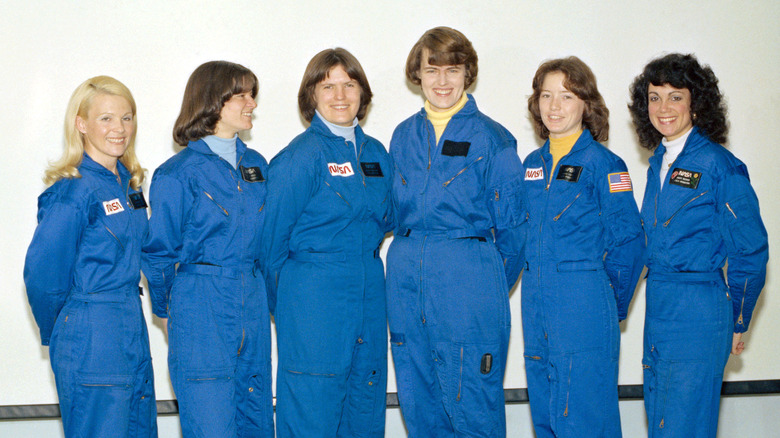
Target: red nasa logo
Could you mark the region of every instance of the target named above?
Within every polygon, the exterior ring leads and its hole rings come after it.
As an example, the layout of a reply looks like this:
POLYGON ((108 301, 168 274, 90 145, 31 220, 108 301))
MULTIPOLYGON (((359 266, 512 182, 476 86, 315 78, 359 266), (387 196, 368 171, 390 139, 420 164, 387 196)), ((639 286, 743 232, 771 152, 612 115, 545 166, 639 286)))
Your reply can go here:
POLYGON ((106 215, 110 215, 118 213, 124 211, 121 201, 117 198, 109 201, 105 201, 102 203, 106 215))
POLYGON ((328 163, 328 170, 332 176, 341 176, 346 177, 354 175, 354 172, 352 168, 351 163, 347 162, 342 164, 332 163, 328 163))
POLYGON ((527 169, 526 172, 525 176, 525 180, 539 180, 543 179, 543 168, 539 167, 540 168, 527 169))

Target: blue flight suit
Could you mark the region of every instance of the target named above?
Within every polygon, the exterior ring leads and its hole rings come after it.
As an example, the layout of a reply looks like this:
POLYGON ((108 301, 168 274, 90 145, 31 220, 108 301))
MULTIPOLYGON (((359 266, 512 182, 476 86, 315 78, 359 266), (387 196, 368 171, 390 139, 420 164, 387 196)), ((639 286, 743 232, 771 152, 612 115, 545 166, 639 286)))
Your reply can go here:
POLYGON ((181 425, 184 437, 274 437, 271 383, 270 318, 261 263, 260 238, 264 223, 265 211, 267 161, 237 138, 237 163, 236 168, 210 150, 202 139, 190 142, 186 148, 162 164, 154 173, 150 191, 152 212, 149 232, 143 248, 143 267, 151 292, 153 313, 162 318, 168 318, 169 351, 168 364, 178 402, 181 425))
POLYGON ((65 437, 157 437, 157 427, 153 374, 147 330, 139 296, 141 245, 147 230, 146 204, 142 192, 130 188, 130 174, 121 162, 116 163, 119 177, 84 154, 79 170, 81 177, 60 179, 39 197, 38 225, 26 256, 24 274, 29 302, 40 331, 42 345, 50 345, 50 359, 55 377, 65 437))
POLYGON ((508 293, 522 270, 527 216, 522 164, 516 152, 516 140, 506 129, 480 112, 471 95, 466 105, 452 117, 438 142, 424 109, 400 124, 393 134, 390 151, 394 166, 393 201, 397 226, 388 254, 387 281, 388 316, 400 405, 410 437, 446 437, 459 436, 500 437, 505 435, 505 412, 503 382, 511 322, 508 293))
POLYGON ((660 188, 659 171, 666 148, 660 144, 650 159, 647 184, 641 213, 647 238, 647 278, 643 365, 644 371, 644 397, 650 437, 716 437, 720 393, 724 370, 731 348, 733 334, 747 331, 756 301, 765 281, 768 252, 767 234, 760 216, 757 197, 751 186, 746 166, 722 146, 711 141, 695 126, 682 151, 669 169, 664 186, 660 188), (727 258, 728 259, 727 284, 723 281, 723 268, 727 258))
POLYGON ((549 139, 542 148, 531 153, 524 162, 530 214, 528 239, 526 246, 527 269, 522 280, 522 313, 526 371, 531 414, 537 437, 621 437, 617 387, 620 338, 618 321, 625 319, 643 264, 644 239, 639 214, 625 163, 616 155, 594 140, 589 131, 584 130, 568 154, 561 158, 553 170, 549 139))
POLYGON ((342 137, 334 135, 316 114, 308 129, 298 136, 272 160, 269 171, 268 222, 263 238, 269 254, 269 289, 276 298, 275 317, 279 358, 277 376, 277 437, 384 437, 387 370, 387 329, 383 262, 379 257, 379 246, 391 228, 390 201, 391 168, 388 154, 380 142, 364 134, 359 125, 355 127, 357 149, 342 137))

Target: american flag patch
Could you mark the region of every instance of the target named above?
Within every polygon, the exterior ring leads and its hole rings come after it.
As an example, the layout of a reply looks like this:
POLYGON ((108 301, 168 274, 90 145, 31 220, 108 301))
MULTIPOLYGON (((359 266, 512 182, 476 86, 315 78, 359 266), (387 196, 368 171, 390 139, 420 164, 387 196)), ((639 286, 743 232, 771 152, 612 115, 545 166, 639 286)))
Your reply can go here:
POLYGON ((617 173, 612 173, 608 174, 609 187, 611 193, 628 191, 632 190, 631 180, 628 172, 619 172, 617 173))

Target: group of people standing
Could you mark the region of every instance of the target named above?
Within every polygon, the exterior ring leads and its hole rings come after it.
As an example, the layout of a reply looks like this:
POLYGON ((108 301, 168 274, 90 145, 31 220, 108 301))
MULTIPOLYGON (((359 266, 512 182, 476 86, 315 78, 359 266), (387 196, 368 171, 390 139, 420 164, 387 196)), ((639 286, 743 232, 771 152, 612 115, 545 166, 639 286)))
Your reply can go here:
POLYGON ((24 273, 30 304, 51 358, 66 436, 157 436, 150 349, 139 297, 140 269, 146 274, 154 314, 164 320, 169 342, 169 367, 185 437, 375 437, 384 436, 388 327, 402 414, 411 437, 506 436, 503 384, 510 330, 509 291, 522 273, 522 322, 531 413, 537 437, 620 437, 617 385, 620 329, 643 267, 648 266, 643 388, 651 436, 715 436, 721 380, 728 355, 742 352, 741 334, 746 331, 766 274, 767 238, 745 165, 719 144, 727 141, 726 111, 713 72, 690 55, 671 54, 652 61, 631 85, 631 112, 641 145, 653 151, 640 215, 625 162, 599 143, 608 139, 608 112, 591 70, 576 56, 544 62, 537 71, 527 103, 536 132, 546 143, 521 162, 512 133, 482 113, 468 90, 477 78, 477 55, 470 41, 455 29, 440 27, 426 31, 407 58, 406 77, 425 95, 424 107, 396 127, 388 151, 360 128, 373 94, 358 59, 341 48, 322 50, 308 64, 298 93, 299 112, 310 125, 269 163, 237 137, 251 127, 259 81, 249 69, 224 61, 203 63, 190 77, 172 136, 184 149, 153 172, 148 207, 140 185, 145 177, 135 155, 136 106, 128 89, 105 75, 88 80, 73 93, 66 117, 66 153, 45 174, 50 187, 39 198, 38 225, 27 255, 24 273), (272 404, 270 314, 275 317, 278 351, 276 422, 272 404), (388 231, 395 235, 388 251, 386 277, 378 249, 388 231))

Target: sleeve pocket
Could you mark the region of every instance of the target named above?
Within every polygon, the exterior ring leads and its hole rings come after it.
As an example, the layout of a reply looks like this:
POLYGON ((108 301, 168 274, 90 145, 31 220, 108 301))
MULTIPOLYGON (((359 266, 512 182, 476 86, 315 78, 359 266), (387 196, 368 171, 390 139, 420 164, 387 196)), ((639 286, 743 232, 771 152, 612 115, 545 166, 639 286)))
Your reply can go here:
POLYGON ((721 231, 729 254, 749 254, 757 252, 767 244, 767 234, 759 214, 758 206, 749 195, 744 195, 726 203, 721 213, 721 231))

